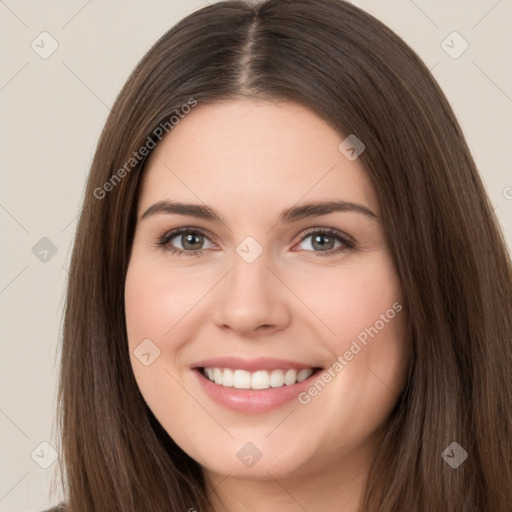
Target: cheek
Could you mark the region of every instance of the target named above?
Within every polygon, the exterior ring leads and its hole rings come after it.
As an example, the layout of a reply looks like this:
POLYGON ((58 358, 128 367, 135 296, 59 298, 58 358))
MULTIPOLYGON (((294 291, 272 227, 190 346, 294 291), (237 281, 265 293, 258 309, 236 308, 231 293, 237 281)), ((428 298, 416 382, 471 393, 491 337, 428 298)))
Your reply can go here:
POLYGON ((199 303, 216 282, 217 276, 194 267, 193 272, 179 271, 160 262, 156 263, 136 250, 132 255, 125 282, 125 310, 130 359, 135 378, 146 401, 157 417, 164 417, 173 412, 169 407, 172 402, 187 401, 187 395, 173 377, 182 379, 183 361, 183 348, 194 338, 199 324, 193 321, 199 303), (173 396, 173 401, 165 400, 166 396, 173 396))
MULTIPOLYGON (((355 420, 357 415, 360 424, 369 421, 368 426, 383 419, 404 387, 409 350, 406 328, 406 316, 400 282, 389 254, 384 253, 370 261, 340 269, 337 273, 330 272, 325 281, 319 280, 314 292, 304 290, 310 300, 309 304, 325 326, 323 341, 332 354, 331 378, 333 392, 329 397, 337 402, 345 404, 355 420)), ((318 400, 316 405, 320 408, 322 401, 318 400)))
POLYGON ((361 261, 354 265, 341 266, 335 272, 332 268, 328 273, 317 275, 314 288, 308 280, 301 279, 305 284, 300 293, 306 299, 311 311, 320 319, 325 328, 325 341, 334 354, 340 354, 349 349, 352 341, 359 338, 362 343, 376 335, 375 328, 380 333, 392 336, 391 332, 399 328, 397 320, 405 315, 398 310, 403 310, 401 285, 390 257, 386 252, 361 261))
POLYGON ((173 359, 178 349, 178 337, 165 334, 170 332, 179 324, 179 320, 185 313, 181 310, 187 305, 181 289, 178 297, 178 288, 169 284, 170 278, 166 274, 136 253, 132 257, 128 270, 125 285, 125 308, 127 332, 131 364, 140 389, 151 408, 158 402, 155 395, 155 390, 161 389, 163 384, 167 387, 172 386, 172 382, 158 382, 165 379, 164 370, 173 359))
POLYGON ((148 406, 159 419, 173 413, 169 396, 180 397, 181 390, 169 373, 180 347, 180 337, 172 334, 179 329, 181 319, 189 308, 187 294, 191 296, 191 292, 176 285, 176 277, 167 273, 136 252, 133 252, 125 281, 125 308, 127 332, 131 365, 139 388, 148 406))
POLYGON ((186 319, 207 289, 208 279, 195 274, 194 279, 182 272, 178 272, 174 269, 170 271, 161 265, 153 265, 138 261, 135 257, 130 264, 127 275, 125 286, 125 306, 127 327, 130 344, 139 342, 146 337, 156 340, 161 344, 165 342, 165 348, 168 352, 173 350, 173 341, 180 338, 171 334, 172 331, 180 331, 181 321, 186 319))

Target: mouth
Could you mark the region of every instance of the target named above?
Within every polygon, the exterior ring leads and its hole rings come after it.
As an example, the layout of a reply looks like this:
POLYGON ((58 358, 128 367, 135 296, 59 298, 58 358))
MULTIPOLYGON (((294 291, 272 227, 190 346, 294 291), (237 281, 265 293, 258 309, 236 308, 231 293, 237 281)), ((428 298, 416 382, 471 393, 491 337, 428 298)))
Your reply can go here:
POLYGON ((197 369, 201 374, 205 378, 211 382, 223 387, 245 390, 267 390, 287 386, 291 386, 303 382, 322 370, 320 367, 307 367, 299 369, 279 369, 267 370, 263 369, 252 372, 246 370, 240 369, 213 367, 198 367, 197 369))
POLYGON ((219 405, 236 412, 246 414, 259 414, 296 402, 300 394, 308 388, 316 377, 324 368, 316 366, 308 366, 298 363, 272 359, 263 359, 251 361, 234 358, 218 358, 199 363, 191 368, 193 373, 196 377, 200 388, 206 397, 219 405))

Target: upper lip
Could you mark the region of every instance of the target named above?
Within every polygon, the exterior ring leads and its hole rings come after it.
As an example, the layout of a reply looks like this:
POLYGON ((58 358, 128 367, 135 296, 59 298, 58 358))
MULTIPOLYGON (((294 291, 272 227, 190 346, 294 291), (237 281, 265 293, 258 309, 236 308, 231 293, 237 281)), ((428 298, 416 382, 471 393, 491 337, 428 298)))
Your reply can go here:
POLYGON ((268 357, 261 357, 253 359, 245 359, 241 357, 233 357, 216 357, 199 361, 191 365, 192 368, 219 368, 240 369, 252 372, 259 370, 290 369, 319 368, 318 365, 268 357))

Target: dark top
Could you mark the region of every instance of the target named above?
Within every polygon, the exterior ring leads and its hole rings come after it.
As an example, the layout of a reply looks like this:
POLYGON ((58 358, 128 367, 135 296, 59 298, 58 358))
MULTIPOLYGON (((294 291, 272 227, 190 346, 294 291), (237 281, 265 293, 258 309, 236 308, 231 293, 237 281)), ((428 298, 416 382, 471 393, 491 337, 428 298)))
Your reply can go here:
POLYGON ((51 508, 44 511, 42 512, 66 512, 65 504, 64 503, 60 503, 60 504, 56 506, 51 508))

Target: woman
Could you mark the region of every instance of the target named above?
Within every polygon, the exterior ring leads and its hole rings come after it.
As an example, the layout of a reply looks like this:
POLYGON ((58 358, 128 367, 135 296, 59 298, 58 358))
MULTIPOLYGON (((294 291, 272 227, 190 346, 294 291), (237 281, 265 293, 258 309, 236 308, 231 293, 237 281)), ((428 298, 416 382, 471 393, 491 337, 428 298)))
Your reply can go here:
POLYGON ((511 377, 512 269, 503 237, 454 114, 426 67, 408 46, 372 16, 340 0, 268 0, 257 5, 241 2, 220 2, 193 13, 165 34, 142 59, 119 95, 103 131, 91 169, 72 258, 64 324, 60 400, 66 511, 245 511, 260 510, 428 511, 447 510, 505 512, 512 502, 511 377))

